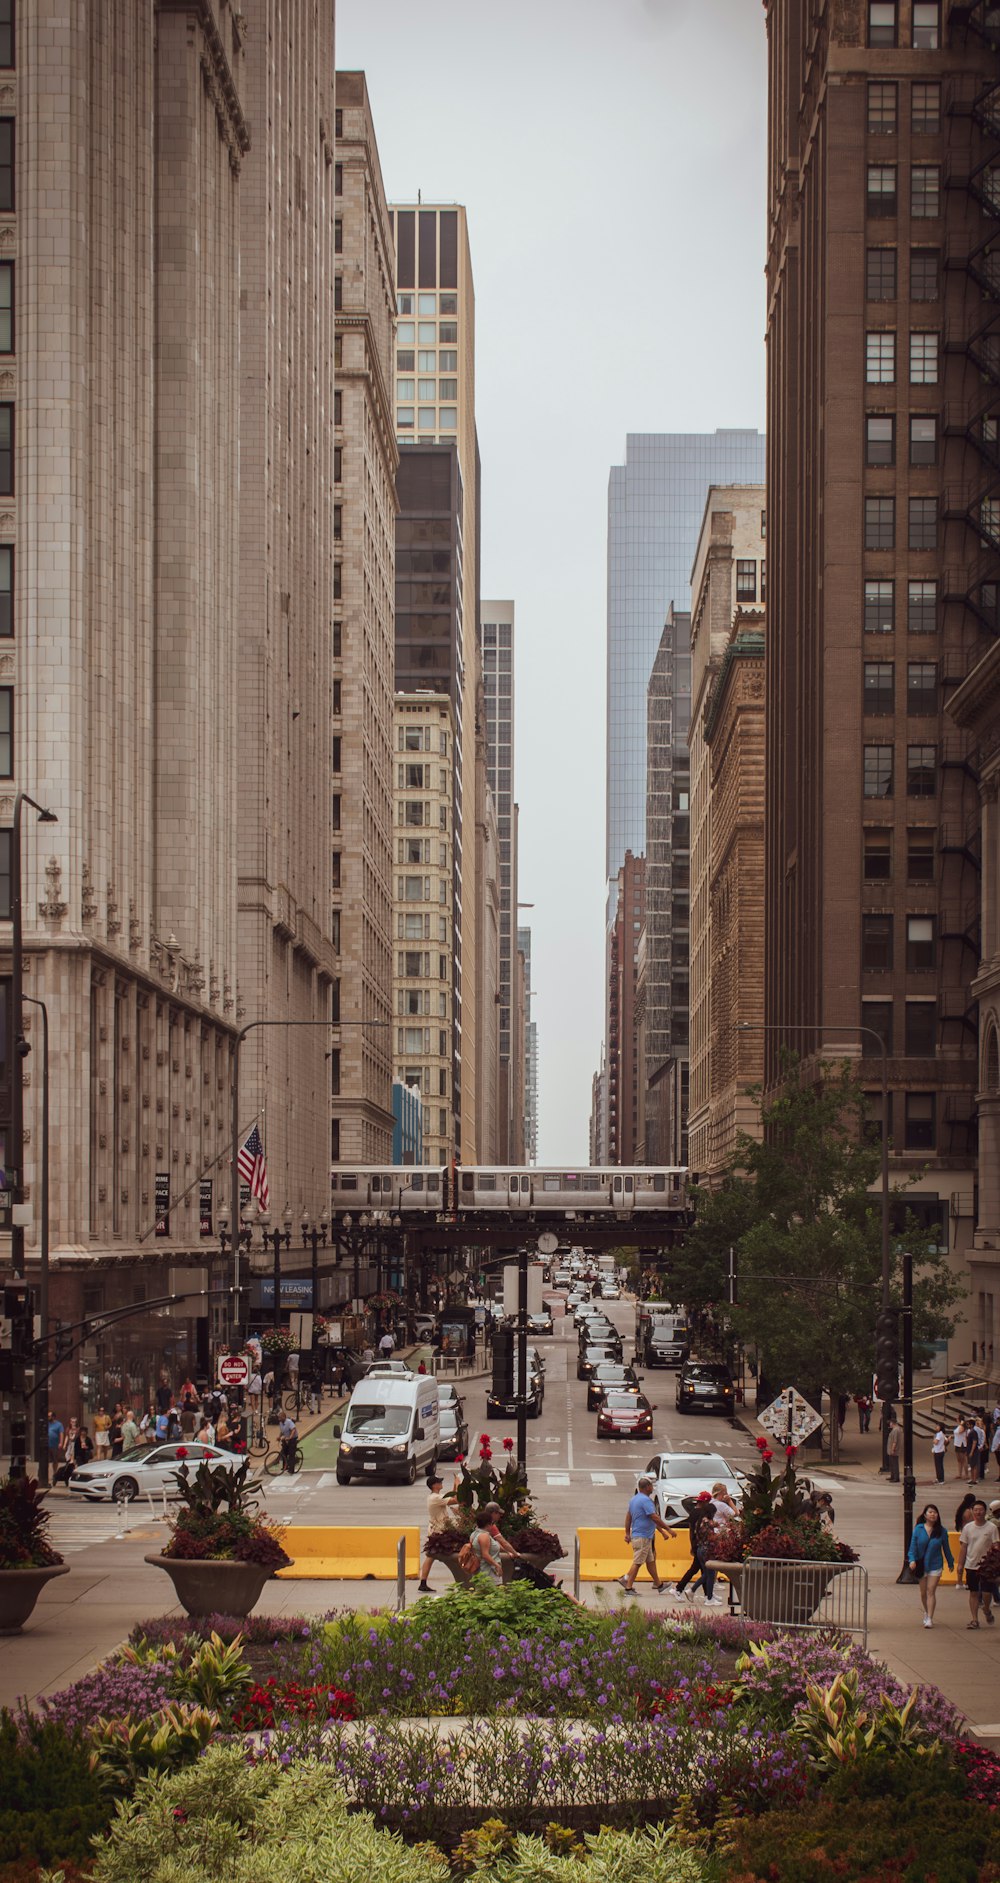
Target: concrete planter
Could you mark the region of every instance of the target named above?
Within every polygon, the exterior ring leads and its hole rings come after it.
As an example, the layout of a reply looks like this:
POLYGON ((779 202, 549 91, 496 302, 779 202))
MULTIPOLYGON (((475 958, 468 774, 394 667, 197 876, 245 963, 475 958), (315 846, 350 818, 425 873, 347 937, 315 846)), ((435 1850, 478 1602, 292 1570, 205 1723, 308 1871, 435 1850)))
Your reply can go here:
POLYGON ((178 1601, 189 1615, 198 1616, 219 1613, 238 1617, 247 1615, 254 1609, 272 1572, 257 1565, 233 1561, 194 1561, 147 1553, 144 1559, 147 1563, 162 1569, 171 1577, 178 1601))
POLYGON ((69 1572, 69 1566, 62 1563, 48 1566, 30 1566, 0 1569, 0 1635, 16 1634, 32 1614, 39 1595, 46 1582, 69 1572))

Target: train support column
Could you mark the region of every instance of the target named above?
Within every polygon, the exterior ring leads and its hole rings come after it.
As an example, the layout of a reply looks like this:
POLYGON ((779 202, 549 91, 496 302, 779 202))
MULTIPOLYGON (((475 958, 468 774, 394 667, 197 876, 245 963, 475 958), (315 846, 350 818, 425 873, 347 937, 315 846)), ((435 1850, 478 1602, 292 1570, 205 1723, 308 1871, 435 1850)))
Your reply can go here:
POLYGON ((518 1251, 518 1306, 516 1336, 516 1376, 518 1384, 517 1405, 517 1462, 521 1477, 526 1481, 527 1399, 528 1274, 528 1251, 526 1241, 518 1251))

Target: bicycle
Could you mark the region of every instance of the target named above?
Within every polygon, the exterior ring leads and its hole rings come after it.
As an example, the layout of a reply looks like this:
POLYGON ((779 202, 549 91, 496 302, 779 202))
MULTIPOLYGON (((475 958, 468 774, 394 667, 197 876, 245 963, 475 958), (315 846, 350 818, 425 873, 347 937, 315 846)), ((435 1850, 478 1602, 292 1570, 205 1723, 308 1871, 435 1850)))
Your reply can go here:
MULTIPOLYGON (((286 1468, 284 1446, 280 1444, 276 1451, 269 1452, 264 1462, 263 1470, 270 1476, 277 1476, 285 1472, 286 1468)), ((295 1475, 302 1469, 304 1460, 302 1445, 296 1441, 293 1458, 292 1471, 295 1475)))
POLYGON ((262 1455, 268 1451, 270 1443, 265 1430, 262 1416, 258 1414, 258 1421, 255 1425, 251 1419, 248 1429, 248 1448, 251 1453, 262 1455))

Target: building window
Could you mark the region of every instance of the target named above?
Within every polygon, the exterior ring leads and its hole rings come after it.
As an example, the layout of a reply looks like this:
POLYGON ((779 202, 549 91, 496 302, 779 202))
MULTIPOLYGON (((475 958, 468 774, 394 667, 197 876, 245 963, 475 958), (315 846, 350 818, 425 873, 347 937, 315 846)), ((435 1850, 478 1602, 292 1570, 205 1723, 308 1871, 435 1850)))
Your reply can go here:
POLYGON ((411 377, 397 378, 396 392, 397 400, 405 403, 414 401, 415 395, 415 380, 411 377))
POLYGON ((336 619, 332 624, 331 636, 332 646, 332 657, 338 659, 342 657, 342 623, 336 619))
POLYGON ((342 311, 343 307, 343 277, 338 272, 335 276, 334 289, 334 307, 335 311, 342 311))
POLYGON ((910 253, 910 299, 914 302, 928 303, 938 301, 940 290, 940 252, 935 249, 913 248, 910 253))
POLYGON ((447 346, 456 346, 458 330, 456 321, 441 320, 439 330, 439 336, 441 344, 447 346))
POLYGON ((892 836, 890 831, 865 828, 863 835, 863 873, 865 881, 874 882, 890 880, 892 871, 892 836))
POLYGON ((10 403, 2 403, 0 407, 0 495, 12 495, 14 491, 14 406, 10 403))
POLYGON ((891 914, 867 914, 862 916, 862 969, 869 971, 891 970, 893 950, 893 918, 891 914))
MULTIPOLYGON (((342 769, 342 735, 334 735, 332 738, 331 767, 333 774, 339 774, 342 769)), ((340 828, 336 824, 333 828, 340 828)))
POLYGON ((907 797, 912 798, 934 797, 936 793, 936 746, 922 745, 908 745, 907 752, 907 797))
POLYGON ((939 82, 914 82, 911 88, 911 132, 916 135, 937 135, 940 129, 941 89, 939 82))
POLYGON ((907 921, 906 971, 916 972, 933 970, 935 966, 934 918, 930 916, 908 916, 907 921))
POLYGON ((752 559, 736 559, 736 598, 738 602, 755 602, 757 594, 756 561, 752 559))
POLYGON ((897 7, 896 0, 869 0, 868 9, 868 43, 870 47, 894 47, 897 43, 897 7))
POLYGON ((864 548, 870 551, 890 550, 894 548, 895 538, 895 499, 890 496, 865 497, 864 524, 864 548))
POLYGON ((863 791, 865 799, 885 799, 893 796, 893 746, 888 744, 866 745, 864 747, 863 770, 863 791))
POLYGON ((335 194, 338 198, 343 195, 343 164, 338 161, 335 165, 335 194))
MULTIPOLYGON (((412 374, 415 369, 416 354, 414 349, 398 349, 397 354, 397 372, 405 374, 412 374)), ((414 394, 407 395, 412 398, 414 394)))
POLYGON ((7 638, 14 634, 14 550, 13 545, 3 543, 0 547, 0 637, 7 638))
POLYGON ((458 364, 458 358, 457 351, 452 349, 441 349, 439 357, 439 368, 442 373, 448 373, 457 372, 458 364))
POLYGON ((910 633, 929 633, 937 630, 937 582, 933 580, 910 580, 907 586, 907 626, 910 633))
MULTIPOLYGON (((891 1055, 894 1049, 893 1000, 863 1000, 862 1005, 862 1022, 865 1028, 878 1035, 887 1055, 891 1055)), ((866 1041, 863 1050, 868 1050, 866 1041)))
POLYGON ((397 407, 396 418, 397 430, 413 430, 415 422, 415 410, 412 406, 397 407))
POLYGON ((867 90, 868 111, 867 116, 867 128, 869 133, 875 135, 895 134, 897 127, 897 84, 888 82, 869 82, 867 90))
POLYGON ((0 692, 0 776, 7 778, 13 777, 13 751, 14 729, 13 723, 14 695, 14 687, 1 687, 0 692))
POLYGON ((905 1113, 904 1148, 908 1150, 933 1149, 935 1142, 935 1094, 931 1092, 905 1093, 905 1113))
POLYGON ((867 198, 866 207, 868 218, 873 219, 894 217, 897 212, 897 165, 868 165, 867 170, 867 198))
POLYGON ((337 851, 333 851, 331 855, 331 883, 333 888, 338 889, 341 887, 341 853, 337 851))
POLYGON ((440 430, 457 430, 457 408, 453 406, 441 406, 439 410, 439 420, 440 430))
POLYGON ((895 421, 892 415, 876 414, 867 414, 866 419, 866 463, 869 467, 892 466, 895 461, 894 435, 895 421))
POLYGON ((332 711, 335 716, 339 716, 342 711, 342 681, 339 679, 334 679, 332 683, 332 711))
POLYGON ((937 716, 937 668, 935 662, 909 662, 907 672, 907 713, 911 716, 937 716))
POLYGON ((940 44, 940 7, 939 0, 914 0, 912 20, 912 44, 914 48, 925 49, 938 49, 940 44))
POLYGON ((937 461, 937 418, 933 415, 911 414, 909 422, 909 461, 911 466, 934 465, 937 461))
POLYGON ((334 227, 334 252, 338 254, 343 253, 343 219, 336 216, 334 227))
POLYGON ((866 336, 866 384, 892 384, 895 379, 895 332, 889 330, 869 331, 866 336))
POLYGON ((331 823, 333 831, 339 833, 341 829, 341 798, 339 794, 334 794, 331 799, 331 823))
POLYGON ((343 480, 343 448, 339 446, 334 448, 334 481, 340 484, 343 480))
POLYGON ((7 261, 0 263, 0 354, 13 354, 15 344, 14 327, 14 262, 7 261))
POLYGON ((334 392, 334 422, 335 426, 340 426, 343 422, 343 408, 342 404, 343 396, 340 390, 334 392))
POLYGON ((934 550, 937 545, 937 498, 911 497, 909 503, 908 538, 910 550, 934 550))
POLYGON ((873 247, 866 251, 866 298, 872 302, 894 302, 897 294, 897 251, 890 247, 873 247))
POLYGON ((932 1058, 936 1050, 936 1004, 934 1000, 907 1000, 905 1004, 905 1052, 907 1056, 932 1058))
POLYGON ((890 1091, 883 1096, 881 1091, 865 1093, 866 1113, 864 1134, 867 1141, 881 1145, 884 1130, 890 1140, 892 1131, 892 1105, 893 1095, 890 1091), (885 1107, 886 1116, 883 1120, 883 1103, 885 1107))
POLYGON ((939 337, 938 332, 910 332, 910 384, 936 384, 938 380, 938 359, 939 337))
POLYGON ((15 121, 11 118, 0 118, 0 211, 12 212, 15 208, 15 121))
POLYGON ((928 882, 934 880, 935 846, 935 833, 933 829, 922 827, 909 828, 907 835, 907 879, 911 882, 928 882))
POLYGON ((864 632, 869 633, 892 633, 894 626, 894 584, 892 580, 866 580, 864 586, 864 632))
POLYGON ((458 392, 458 383, 456 378, 442 378, 439 383, 438 397, 443 401, 452 401, 457 400, 458 392))
POLYGON ((342 599, 342 564, 335 562, 333 569, 333 599, 338 600, 342 599))
POLYGON ((911 170, 910 204, 911 216, 915 219, 933 219, 940 215, 940 171, 938 165, 914 165, 911 170))
POLYGON ((892 715, 894 711, 894 664, 890 662, 865 662, 864 667, 863 700, 863 713, 868 716, 892 715))

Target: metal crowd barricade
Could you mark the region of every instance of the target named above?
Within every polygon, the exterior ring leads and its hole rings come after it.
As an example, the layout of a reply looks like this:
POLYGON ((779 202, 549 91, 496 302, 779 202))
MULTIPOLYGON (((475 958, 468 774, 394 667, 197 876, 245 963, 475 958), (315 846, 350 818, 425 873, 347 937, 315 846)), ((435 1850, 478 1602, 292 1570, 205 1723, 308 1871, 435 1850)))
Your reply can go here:
POLYGON ((789 1631, 802 1632, 833 1631, 858 1637, 863 1645, 867 1645, 869 1584, 867 1572, 860 1563, 838 1564, 752 1558, 732 1567, 730 1603, 738 1602, 743 1619, 768 1622, 789 1631))

